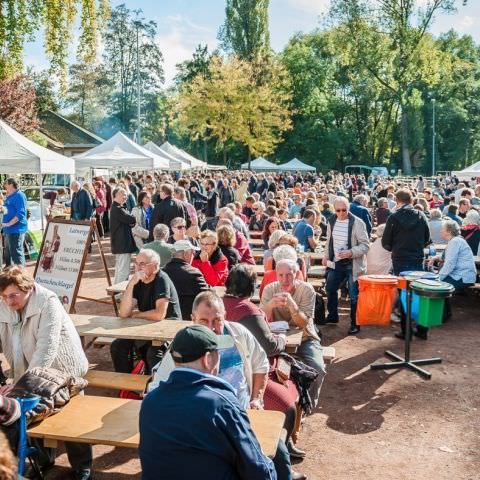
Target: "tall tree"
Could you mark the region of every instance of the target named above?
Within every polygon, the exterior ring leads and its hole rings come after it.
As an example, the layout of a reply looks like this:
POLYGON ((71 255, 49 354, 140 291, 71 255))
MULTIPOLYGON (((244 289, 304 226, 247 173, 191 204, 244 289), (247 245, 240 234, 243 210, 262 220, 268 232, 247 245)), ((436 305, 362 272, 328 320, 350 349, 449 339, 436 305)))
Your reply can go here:
POLYGON ((197 75, 201 75, 205 76, 208 75, 208 70, 212 57, 216 54, 208 52, 208 45, 203 45, 199 44, 196 48, 191 59, 188 59, 176 65, 177 71, 175 78, 175 82, 178 87, 193 80, 197 75))
POLYGON ((57 0, 8 0, 0 2, 0 78, 19 72, 23 65, 23 54, 25 41, 33 38, 36 32, 43 28, 45 35, 45 51, 50 60, 52 69, 57 72, 64 72, 67 66, 68 48, 72 41, 73 28, 80 10, 80 23, 79 54, 86 60, 93 60, 96 55, 97 43, 96 38, 100 23, 108 17, 109 11, 109 0, 69 0, 65 2, 57 0))
POLYGON ((269 53, 270 49, 270 40, 268 14, 269 0, 227 0, 226 5, 226 19, 224 24, 219 31, 219 39, 224 50, 229 53, 233 53, 240 58, 246 60, 250 60, 259 55, 263 55, 269 53))
POLYGON ((48 110, 56 111, 60 108, 60 104, 56 88, 51 75, 47 70, 37 72, 30 68, 27 71, 27 75, 32 83, 36 96, 35 103, 37 114, 48 110))
POLYGON ((112 11, 104 35, 104 53, 105 67, 110 81, 114 88, 114 92, 110 99, 110 105, 109 112, 118 122, 121 129, 132 133, 135 127, 137 92, 137 73, 140 77, 142 96, 142 108, 146 105, 150 94, 159 93, 164 80, 162 64, 164 60, 156 40, 157 26, 155 22, 145 20, 141 15, 141 10, 132 11, 128 9, 123 4, 112 11), (139 38, 139 68, 137 72, 137 34, 139 38))

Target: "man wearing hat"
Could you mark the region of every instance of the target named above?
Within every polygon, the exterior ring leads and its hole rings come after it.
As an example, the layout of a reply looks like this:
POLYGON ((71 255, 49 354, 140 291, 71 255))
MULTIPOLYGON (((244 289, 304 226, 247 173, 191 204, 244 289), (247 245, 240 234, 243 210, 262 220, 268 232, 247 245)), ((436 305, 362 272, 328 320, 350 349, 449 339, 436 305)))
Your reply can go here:
POLYGON ((216 376, 219 369, 219 350, 234 347, 233 338, 228 335, 217 335, 204 325, 192 325, 178 332, 171 345, 171 354, 176 366, 168 378, 144 398, 140 413, 140 439, 139 452, 142 468, 142 480, 154 480, 160 478, 181 480, 195 478, 222 478, 258 480, 272 480, 277 478, 273 463, 264 455, 252 430, 246 413, 237 400, 234 388, 230 384, 216 376))
POLYGON ((172 246, 172 258, 162 270, 169 276, 176 288, 179 299, 182 318, 187 320, 191 317, 193 301, 198 294, 209 289, 209 287, 201 271, 191 265, 192 260, 195 252, 201 250, 192 244, 186 239, 176 241, 172 246))

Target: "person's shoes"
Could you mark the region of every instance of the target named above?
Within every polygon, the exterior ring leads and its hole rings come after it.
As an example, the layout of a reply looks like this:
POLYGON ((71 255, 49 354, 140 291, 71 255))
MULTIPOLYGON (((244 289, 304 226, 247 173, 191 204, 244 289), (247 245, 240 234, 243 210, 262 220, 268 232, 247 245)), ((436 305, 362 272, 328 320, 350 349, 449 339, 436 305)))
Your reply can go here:
POLYGON ((296 447, 290 439, 287 445, 287 447, 291 458, 301 459, 305 458, 306 454, 306 452, 296 447))
POLYGON ((422 340, 427 340, 428 338, 427 332, 414 331, 414 336, 422 340))
POLYGON ((74 479, 77 480, 90 480, 93 478, 91 469, 83 469, 79 470, 76 470, 74 473, 74 479))
POLYGON ((392 322, 396 323, 400 323, 401 319, 395 312, 392 312, 391 317, 390 317, 392 322))
POLYGON ((292 480, 307 480, 307 476, 305 474, 298 472, 297 472, 292 469, 291 471, 292 477, 291 475, 292 480))
POLYGON ((328 318, 328 316, 325 320, 324 324, 337 324, 339 323, 339 319, 338 318, 336 319, 328 318))
POLYGON ((357 325, 352 325, 348 331, 348 335, 355 335, 360 332, 360 327, 356 326, 357 325))

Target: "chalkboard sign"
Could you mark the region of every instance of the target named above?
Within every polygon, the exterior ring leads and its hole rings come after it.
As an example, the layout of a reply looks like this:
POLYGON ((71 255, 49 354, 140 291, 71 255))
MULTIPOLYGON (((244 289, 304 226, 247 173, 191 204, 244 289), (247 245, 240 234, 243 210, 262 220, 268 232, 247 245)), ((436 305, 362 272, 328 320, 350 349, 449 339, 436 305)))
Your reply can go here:
POLYGON ((73 311, 86 258, 94 229, 92 222, 86 221, 73 221, 52 219, 47 224, 34 274, 35 281, 39 284, 56 293, 67 312, 73 311))

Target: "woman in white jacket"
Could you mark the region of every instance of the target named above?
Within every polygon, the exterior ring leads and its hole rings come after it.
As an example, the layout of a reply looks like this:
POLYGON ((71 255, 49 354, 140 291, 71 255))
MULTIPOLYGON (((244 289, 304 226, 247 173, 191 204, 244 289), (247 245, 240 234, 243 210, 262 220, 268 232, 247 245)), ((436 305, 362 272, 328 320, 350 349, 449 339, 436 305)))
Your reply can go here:
POLYGON ((137 205, 133 208, 131 213, 136 219, 136 223, 132 230, 132 232, 137 248, 141 250, 145 241, 148 240, 150 223, 153 210, 150 192, 143 191, 139 193, 137 205))
MULTIPOLYGON (((70 317, 63 307, 55 293, 36 283, 22 266, 12 266, 5 269, 0 275, 0 350, 5 356, 10 367, 9 375, 16 382, 26 371, 35 367, 55 369, 72 376, 84 376, 88 370, 88 361, 82 348, 80 338, 70 317)), ((67 454, 74 471, 74 479, 83 480, 91 479, 92 451, 90 445, 82 444, 66 443, 67 454)), ((45 449, 40 444, 36 447, 42 451, 40 457, 45 463, 43 467, 55 461, 55 450, 45 449)))

